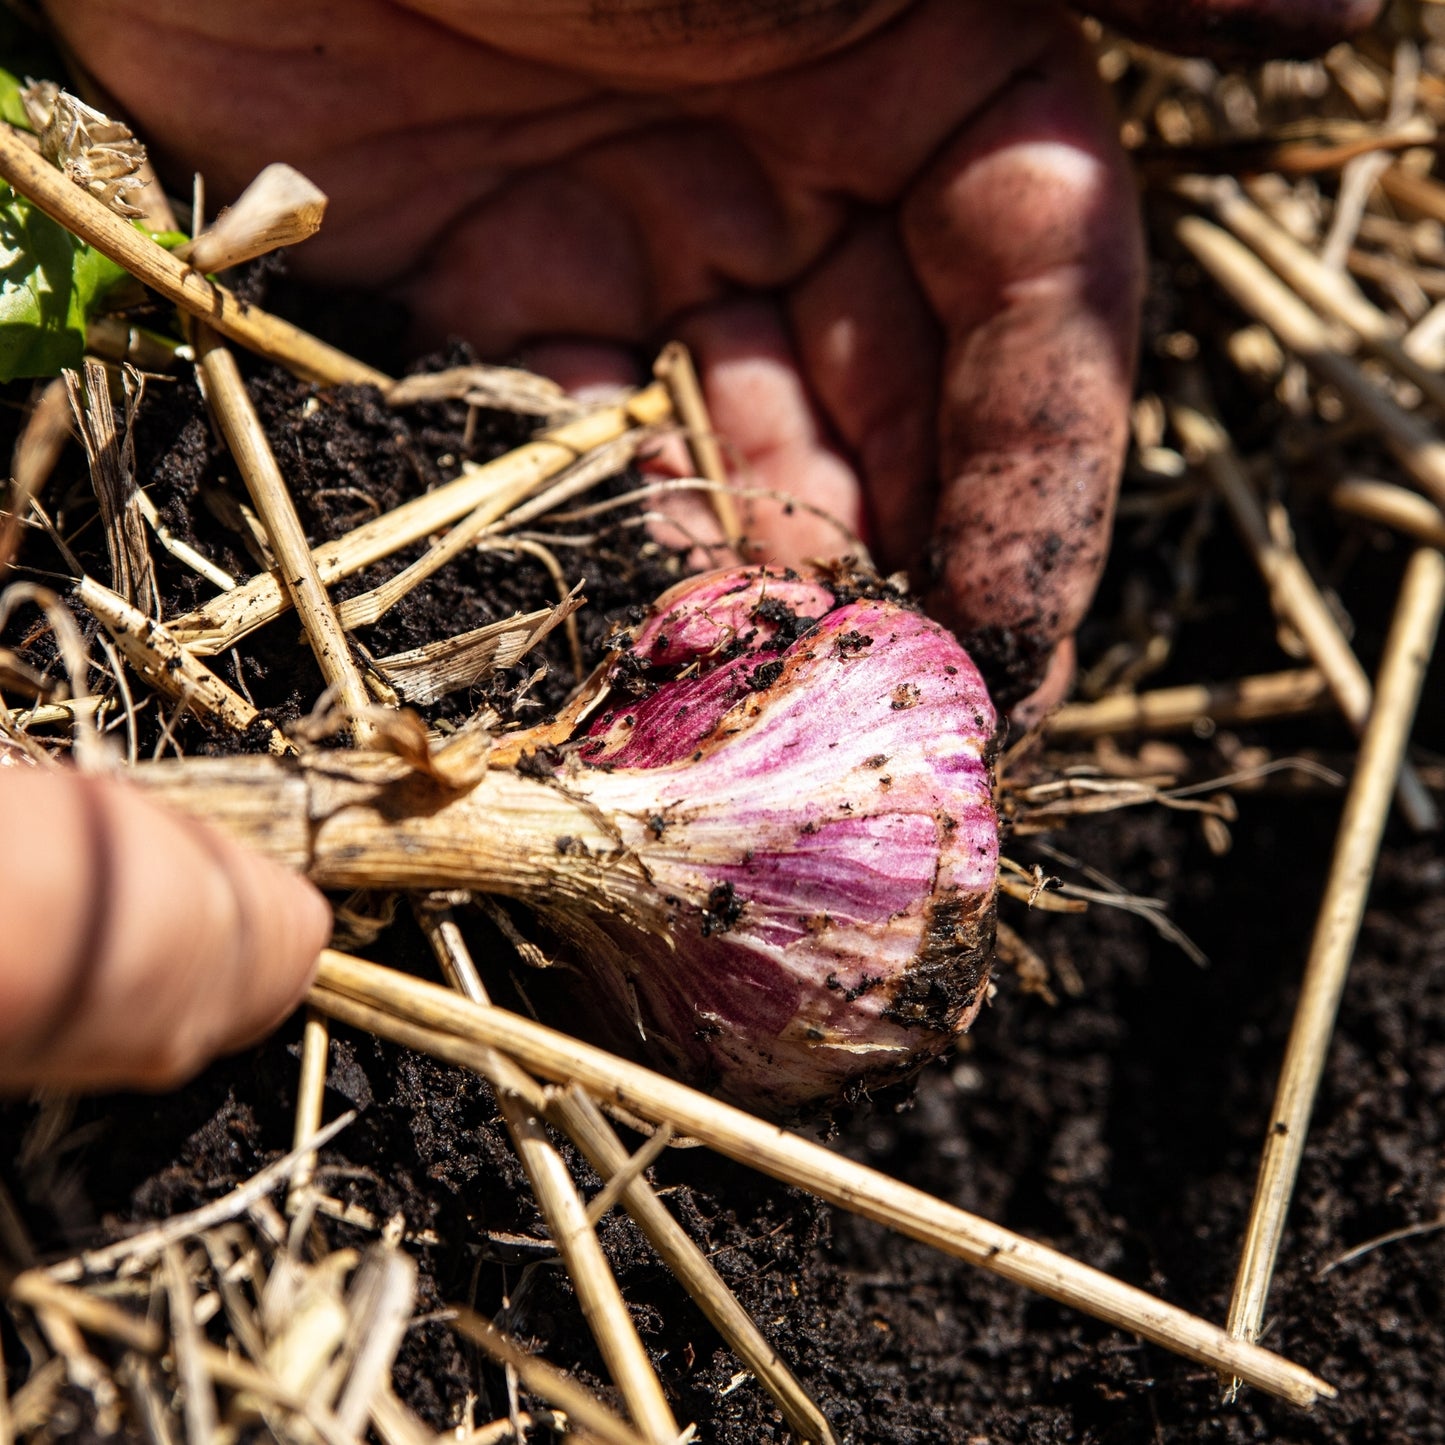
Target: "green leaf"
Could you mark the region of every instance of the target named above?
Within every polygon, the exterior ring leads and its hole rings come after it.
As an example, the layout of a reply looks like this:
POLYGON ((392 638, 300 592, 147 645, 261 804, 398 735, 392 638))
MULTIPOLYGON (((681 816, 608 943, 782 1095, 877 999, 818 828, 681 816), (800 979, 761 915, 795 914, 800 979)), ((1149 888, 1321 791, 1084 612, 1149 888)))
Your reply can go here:
POLYGON ((66 367, 78 364, 83 350, 83 327, 75 322, 78 310, 75 279, 76 239, 6 187, 0 200, 0 379, 52 375, 66 367))
MULTIPOLYGON (((78 366, 83 354, 87 321, 103 304, 107 292, 128 273, 80 240, 0 182, 0 383, 20 378, 57 375, 63 368, 78 366)), ((13 73, 0 68, 0 119, 30 130, 20 95, 22 86, 13 73)), ((170 249, 190 239, 179 232, 153 233, 158 243, 170 249)), ((8 23, 0 11, 0 36, 6 33, 8 23)))
POLYGON ((57 374, 64 368, 78 365, 83 354, 86 322, 105 291, 125 275, 124 270, 83 243, 7 186, 0 186, 0 381, 57 374))
POLYGON ((80 300, 83 319, 88 319, 97 309, 111 287, 129 275, 124 268, 91 247, 77 242, 75 249, 74 275, 77 295, 80 300))
POLYGON ((0 119, 26 130, 32 129, 31 125, 20 97, 22 86, 20 81, 8 71, 0 70, 0 119))

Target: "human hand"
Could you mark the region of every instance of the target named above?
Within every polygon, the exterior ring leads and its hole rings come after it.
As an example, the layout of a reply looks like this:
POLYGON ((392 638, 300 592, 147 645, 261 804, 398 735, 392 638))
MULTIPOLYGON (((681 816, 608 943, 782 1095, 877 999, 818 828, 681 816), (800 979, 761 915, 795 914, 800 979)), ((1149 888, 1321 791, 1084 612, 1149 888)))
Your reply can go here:
POLYGON ((190 820, 166 813, 120 783, 68 770, 6 765, 0 756, 0 1091, 19 1091, 47 1084, 73 1089, 110 1086, 173 1087, 217 1054, 241 1047, 266 1033, 299 1002, 330 928, 330 910, 313 887, 190 820))
MULTIPOLYGON (((331 195, 327 227, 294 257, 297 271, 343 283, 384 286, 410 303, 423 338, 463 335, 487 355, 524 354, 568 384, 629 379, 639 350, 677 334, 693 346, 717 428, 734 450, 738 480, 796 495, 865 536, 884 570, 908 567, 932 611, 960 631, 1005 706, 1036 690, 1024 720, 1061 694, 1071 669, 1069 641, 1090 599, 1105 555, 1126 429, 1143 260, 1134 188, 1089 51, 1062 6, 962 0, 766 0, 762 3, 538 0, 301 0, 51 0, 47 7, 67 44, 119 102, 176 176, 202 170, 215 200, 236 193, 267 161, 289 160, 331 195)), ((745 523, 763 558, 788 561, 839 551, 839 532, 808 511, 752 507, 745 523)), ((1192 0, 1187 12, 1203 27, 1212 17, 1345 15, 1369 0, 1192 0)), ((1112 0, 1137 30, 1169 18, 1173 7, 1112 0)))

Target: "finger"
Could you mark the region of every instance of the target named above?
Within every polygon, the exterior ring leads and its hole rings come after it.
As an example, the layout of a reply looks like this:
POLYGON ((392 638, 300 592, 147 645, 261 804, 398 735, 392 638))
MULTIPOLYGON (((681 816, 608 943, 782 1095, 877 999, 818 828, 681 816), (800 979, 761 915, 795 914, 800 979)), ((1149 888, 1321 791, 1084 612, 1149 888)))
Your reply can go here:
POLYGON ((766 300, 724 302, 693 314, 679 329, 693 350, 716 432, 725 442, 731 479, 745 489, 774 492, 787 500, 745 498, 741 511, 749 558, 792 565, 814 558, 834 558, 848 552, 863 529, 862 495, 856 470, 841 456, 823 426, 803 378, 798 359, 777 306, 766 300))
POLYGON ((1049 657, 1037 684, 1029 694, 1011 707, 1008 714, 1013 736, 1019 736, 1041 723, 1048 713, 1068 699, 1075 680, 1077 656, 1074 638, 1067 637, 1060 640, 1049 657))
POLYGON ((249 1042, 278 1022, 302 997, 330 927, 329 909, 311 886, 191 821, 170 815, 116 782, 71 772, 7 770, 0 792, 0 836, 7 840, 0 880, 6 925, 0 937, 0 1086, 13 1089, 48 1083, 74 1088, 122 1085, 169 1087, 185 1079, 217 1053, 249 1042))
POLYGON ((892 218, 876 217, 859 224, 793 292, 789 306, 796 344, 810 388, 862 474, 869 538, 883 570, 914 568, 937 501, 935 443, 940 335, 900 244, 892 218))
POLYGON ((1088 50, 1068 29, 944 150, 905 203, 903 236, 920 282, 946 335, 939 422, 940 499, 929 567, 931 606, 957 628, 988 668, 1004 706, 1037 684, 1054 643, 1073 632, 1089 602, 1104 560, 1125 437, 1142 277, 1142 246, 1135 191, 1088 50))

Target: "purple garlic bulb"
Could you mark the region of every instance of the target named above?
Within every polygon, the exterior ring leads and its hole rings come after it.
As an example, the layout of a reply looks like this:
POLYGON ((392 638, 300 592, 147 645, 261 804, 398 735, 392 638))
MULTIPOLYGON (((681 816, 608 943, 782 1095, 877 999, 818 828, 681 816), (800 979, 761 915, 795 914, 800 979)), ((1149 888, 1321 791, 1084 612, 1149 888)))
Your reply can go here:
POLYGON ((628 909, 578 908, 566 900, 528 899, 586 960, 589 992, 613 1031, 674 1072, 746 1105, 780 1116, 905 1076, 971 1024, 986 993, 993 940, 998 841, 990 763, 996 716, 977 669, 952 635, 876 584, 849 577, 745 567, 694 577, 666 592, 612 667, 608 708, 575 748, 554 782, 595 808, 649 886, 628 909))

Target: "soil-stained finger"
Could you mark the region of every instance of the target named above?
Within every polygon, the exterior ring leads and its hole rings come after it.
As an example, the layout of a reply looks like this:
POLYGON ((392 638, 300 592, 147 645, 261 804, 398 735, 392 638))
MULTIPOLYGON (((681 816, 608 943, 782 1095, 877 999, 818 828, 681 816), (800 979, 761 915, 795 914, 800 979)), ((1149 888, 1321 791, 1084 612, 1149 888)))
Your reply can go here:
POLYGON ((987 671, 1005 707, 1036 685, 1055 642, 1073 632, 1092 596, 1104 560, 1127 427, 1142 276, 1142 242, 1134 186, 1088 51, 1076 33, 1062 32, 1059 40, 1019 74, 995 103, 947 144, 905 204, 903 235, 920 282, 944 328, 946 345, 940 401, 939 456, 942 490, 930 557, 931 608, 957 628, 987 671))
POLYGON ((816 410, 783 317, 773 301, 758 299, 720 303, 696 312, 678 327, 681 337, 692 348, 717 433, 726 442, 726 463, 734 481, 744 487, 773 490, 802 504, 750 500, 742 506, 743 527, 750 545, 748 560, 788 564, 843 555, 864 524, 861 489, 855 468, 838 450, 816 410))

